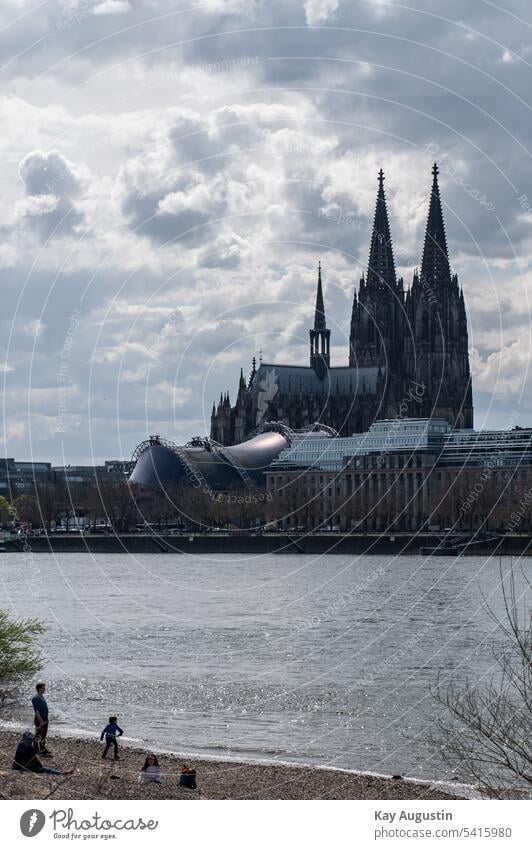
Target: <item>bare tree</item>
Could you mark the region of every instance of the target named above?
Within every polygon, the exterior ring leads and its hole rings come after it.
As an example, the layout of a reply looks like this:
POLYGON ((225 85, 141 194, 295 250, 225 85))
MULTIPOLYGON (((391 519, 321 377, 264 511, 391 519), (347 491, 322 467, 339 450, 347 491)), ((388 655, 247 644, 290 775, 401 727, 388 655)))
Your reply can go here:
POLYGON ((34 495, 30 493, 24 493, 13 500, 12 507, 13 511, 12 515, 16 518, 17 521, 30 525, 38 523, 39 515, 38 506, 34 495))
POLYGON ((104 518, 116 532, 128 531, 129 526, 136 516, 137 509, 132 490, 128 483, 121 478, 115 478, 110 475, 102 475, 92 488, 86 501, 88 511, 93 520, 97 518, 104 518))
POLYGON ((490 614, 496 622, 503 641, 493 645, 492 650, 497 671, 484 683, 466 683, 465 689, 453 681, 446 684, 438 683, 432 694, 447 710, 437 722, 438 731, 429 739, 439 748, 443 758, 451 766, 466 774, 483 793, 492 798, 507 798, 511 796, 529 796, 532 792, 532 607, 530 603, 531 584, 523 573, 527 598, 524 602, 518 598, 514 571, 506 582, 501 568, 501 583, 504 606, 504 618, 501 622, 490 607, 490 614))

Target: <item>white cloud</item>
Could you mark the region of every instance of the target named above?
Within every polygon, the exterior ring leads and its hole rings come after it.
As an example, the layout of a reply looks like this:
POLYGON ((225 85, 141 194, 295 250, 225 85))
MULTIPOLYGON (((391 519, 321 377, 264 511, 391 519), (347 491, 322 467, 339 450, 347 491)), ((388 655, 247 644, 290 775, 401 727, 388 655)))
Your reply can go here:
POLYGON ((24 324, 24 331, 29 334, 32 338, 37 339, 45 332, 46 326, 44 322, 40 319, 34 319, 24 324))
POLYGON ((500 57, 501 62, 506 63, 511 63, 517 61, 517 56, 512 52, 506 48, 505 48, 500 57))
POLYGON ((472 372, 476 387, 487 392, 497 400, 506 401, 520 397, 524 393, 529 398, 532 391, 532 374, 530 366, 532 350, 531 339, 527 336, 519 336, 518 338, 482 359, 476 350, 473 350, 471 360, 472 372))
POLYGON ((338 8, 340 4, 340 0, 304 0, 304 8, 306 21, 309 26, 314 26, 325 23, 333 14, 338 8))
POLYGON ((93 7, 92 12, 93 15, 108 15, 123 14, 131 11, 131 6, 128 0, 103 0, 93 7))

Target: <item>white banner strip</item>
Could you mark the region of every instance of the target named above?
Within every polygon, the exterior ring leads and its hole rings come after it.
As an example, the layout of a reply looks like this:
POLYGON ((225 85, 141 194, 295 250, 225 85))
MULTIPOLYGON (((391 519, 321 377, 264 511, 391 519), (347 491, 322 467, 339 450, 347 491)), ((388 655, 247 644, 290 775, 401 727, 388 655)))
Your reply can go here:
MULTIPOLYGON (((521 848, 530 845, 531 801, 390 802, 344 801, 295 802, 291 801, 205 801, 201 807, 180 801, 56 801, 2 801, 2 844, 11 847, 34 845, 35 849, 67 843, 120 846, 165 847, 185 844, 216 849, 257 849, 277 847, 320 849, 327 847, 439 847, 469 847, 480 846, 521 848)), ((203 801, 191 795, 191 801, 203 801)))

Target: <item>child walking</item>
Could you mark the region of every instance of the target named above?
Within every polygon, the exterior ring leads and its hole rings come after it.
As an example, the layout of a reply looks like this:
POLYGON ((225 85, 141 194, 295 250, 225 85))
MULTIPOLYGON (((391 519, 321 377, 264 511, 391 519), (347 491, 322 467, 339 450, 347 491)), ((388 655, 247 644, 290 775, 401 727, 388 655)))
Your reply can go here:
POLYGON ((101 734, 100 740, 103 741, 105 736, 105 742, 106 744, 102 756, 105 760, 108 751, 112 744, 114 747, 114 760, 119 760, 118 749, 118 742, 117 737, 122 736, 123 732, 117 723, 117 716, 109 716, 109 722, 103 730, 101 734))

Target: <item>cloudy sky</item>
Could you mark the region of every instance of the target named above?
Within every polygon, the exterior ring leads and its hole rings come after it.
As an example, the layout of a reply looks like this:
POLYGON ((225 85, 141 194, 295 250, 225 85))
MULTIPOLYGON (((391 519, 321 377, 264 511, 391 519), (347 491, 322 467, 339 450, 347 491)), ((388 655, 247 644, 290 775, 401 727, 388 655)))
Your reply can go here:
POLYGON ((438 159, 452 263, 468 299, 476 426, 532 425, 529 361, 531 343, 529 291, 532 232, 532 10, 526 0, 504 0, 504 6, 485 0, 412 0, 404 3, 370 0, 207 0, 199 5, 172 0, 7 0, 0 4, 1 113, 0 156, 0 274, 2 290, 0 370, 3 377, 3 455, 71 463, 129 456, 137 443, 151 432, 180 441, 208 431, 212 400, 228 387, 234 395, 241 365, 247 371, 260 348, 266 361, 306 363, 318 258, 322 260, 334 365, 347 362, 347 336, 353 289, 366 265, 378 169, 384 167, 396 259, 407 286, 420 259, 433 160, 438 159))

